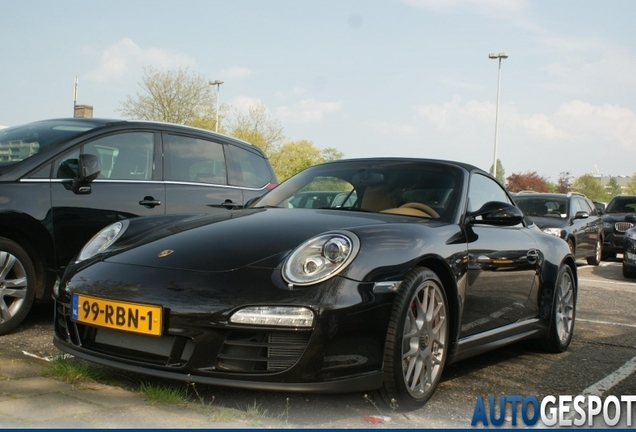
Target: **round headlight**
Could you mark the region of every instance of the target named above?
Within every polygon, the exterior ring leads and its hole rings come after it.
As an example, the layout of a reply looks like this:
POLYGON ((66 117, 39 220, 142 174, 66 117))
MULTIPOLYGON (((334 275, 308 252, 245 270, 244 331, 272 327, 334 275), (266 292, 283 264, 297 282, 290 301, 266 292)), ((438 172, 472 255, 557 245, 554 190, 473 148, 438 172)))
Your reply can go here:
POLYGON ((123 234, 128 226, 128 220, 117 222, 110 225, 100 231, 83 247, 78 256, 77 263, 91 258, 96 255, 105 251, 123 234))
POLYGON ((344 269, 354 259, 358 252, 360 243, 356 235, 347 231, 335 231, 319 235, 303 243, 293 251, 283 264, 283 277, 289 283, 297 285, 308 285, 324 281, 334 276, 344 269))

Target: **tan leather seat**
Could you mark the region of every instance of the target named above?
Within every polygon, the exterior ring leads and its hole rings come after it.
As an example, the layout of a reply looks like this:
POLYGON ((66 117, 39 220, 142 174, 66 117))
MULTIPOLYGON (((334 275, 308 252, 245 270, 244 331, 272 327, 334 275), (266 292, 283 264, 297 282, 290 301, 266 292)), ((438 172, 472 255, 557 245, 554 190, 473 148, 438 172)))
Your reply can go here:
POLYGON ((389 189, 384 186, 371 186, 366 188, 361 203, 361 208, 365 210, 374 211, 380 211, 397 207, 397 204, 395 198, 389 189))

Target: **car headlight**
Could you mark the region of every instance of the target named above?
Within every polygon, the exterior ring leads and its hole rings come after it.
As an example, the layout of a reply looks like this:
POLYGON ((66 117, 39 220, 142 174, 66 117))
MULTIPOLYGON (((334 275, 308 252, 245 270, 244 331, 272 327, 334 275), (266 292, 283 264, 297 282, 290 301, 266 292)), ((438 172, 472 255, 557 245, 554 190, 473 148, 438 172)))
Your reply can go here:
POLYGON ((563 238, 563 230, 559 228, 545 228, 544 227, 543 232, 560 238, 563 238))
POLYGON ((321 234, 303 243, 293 251, 283 264, 283 277, 289 283, 302 286, 321 282, 334 276, 344 269, 356 256, 360 247, 360 242, 356 235, 347 231, 335 231, 321 234))
POLYGON ((87 242, 80 252, 77 261, 80 262, 91 258, 96 255, 105 251, 123 234, 128 226, 128 221, 124 220, 112 224, 103 229, 95 235, 92 239, 87 242))
POLYGON ((625 232, 625 236, 631 239, 636 240, 636 231, 629 230, 625 232))
POLYGON ((614 224, 609 222, 603 222, 603 229, 606 230, 613 230, 614 226, 614 224))
POLYGON ((261 306, 259 307, 247 307, 239 310, 230 316, 229 321, 232 323, 258 325, 268 325, 298 327, 312 327, 314 320, 314 313, 309 309, 305 307, 283 306, 261 306))

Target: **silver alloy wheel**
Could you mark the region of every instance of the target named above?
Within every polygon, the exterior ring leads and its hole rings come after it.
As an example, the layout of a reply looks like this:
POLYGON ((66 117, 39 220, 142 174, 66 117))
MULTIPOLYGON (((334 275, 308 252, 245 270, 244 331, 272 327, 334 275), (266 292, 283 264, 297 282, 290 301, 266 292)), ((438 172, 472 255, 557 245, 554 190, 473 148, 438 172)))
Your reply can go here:
POLYGON ((599 239, 598 239, 596 244, 595 251, 595 256, 596 262, 600 262, 602 259, 602 241, 599 239))
POLYGON ((402 342, 402 365, 404 382, 410 395, 419 399, 435 386, 443 367, 445 344, 448 329, 447 312, 443 294, 440 287, 431 280, 427 280, 417 288, 409 303, 409 307, 406 317, 402 342))
POLYGON ((27 280, 26 271, 22 263, 13 255, 5 251, 0 251, 0 323, 7 322, 20 310, 24 303, 27 295, 27 280))
POLYGON ((570 273, 566 272, 563 272, 558 282, 555 300, 556 303, 555 314, 557 336, 562 343, 566 343, 571 335, 574 316, 574 285, 570 273))

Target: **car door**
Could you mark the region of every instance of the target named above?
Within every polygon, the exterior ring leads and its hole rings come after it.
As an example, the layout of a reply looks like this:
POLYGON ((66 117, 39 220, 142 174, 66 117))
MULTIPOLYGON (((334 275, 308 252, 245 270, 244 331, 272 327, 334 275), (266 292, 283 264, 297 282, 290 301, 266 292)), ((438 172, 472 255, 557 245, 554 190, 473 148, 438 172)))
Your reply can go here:
POLYGON ((586 218, 576 217, 577 213, 582 212, 589 213, 590 210, 582 198, 576 197, 571 198, 570 214, 569 215, 571 228, 576 242, 576 247, 575 254, 577 258, 585 257, 590 254, 594 246, 593 240, 589 238, 588 226, 589 220, 589 216, 586 218))
POLYGON ((244 202, 243 192, 240 187, 229 185, 225 145, 219 142, 215 142, 209 139, 173 133, 163 133, 162 138, 164 153, 163 168, 166 191, 166 213, 207 213, 230 210, 242 206, 244 202))
POLYGON ((153 131, 131 131, 102 136, 81 144, 56 159, 53 163, 51 190, 52 208, 51 212, 56 251, 59 265, 64 266, 98 230, 114 222, 131 217, 162 214, 165 210, 165 196, 164 187, 155 174, 157 140, 153 131), (69 187, 69 179, 76 177, 77 161, 80 154, 93 154, 99 157, 102 167, 100 176, 91 183, 91 192, 87 194, 75 194, 69 187))
MULTIPOLYGON (((463 337, 486 331, 515 322, 522 316, 536 278, 540 252, 535 242, 527 233, 528 228, 522 224, 510 227, 472 223, 466 225, 468 257, 465 302, 461 325, 460 336, 463 337)), ((473 173, 470 180, 468 196, 468 212, 479 210, 483 204, 493 201, 513 203, 500 185, 487 176, 477 173, 473 173)))

